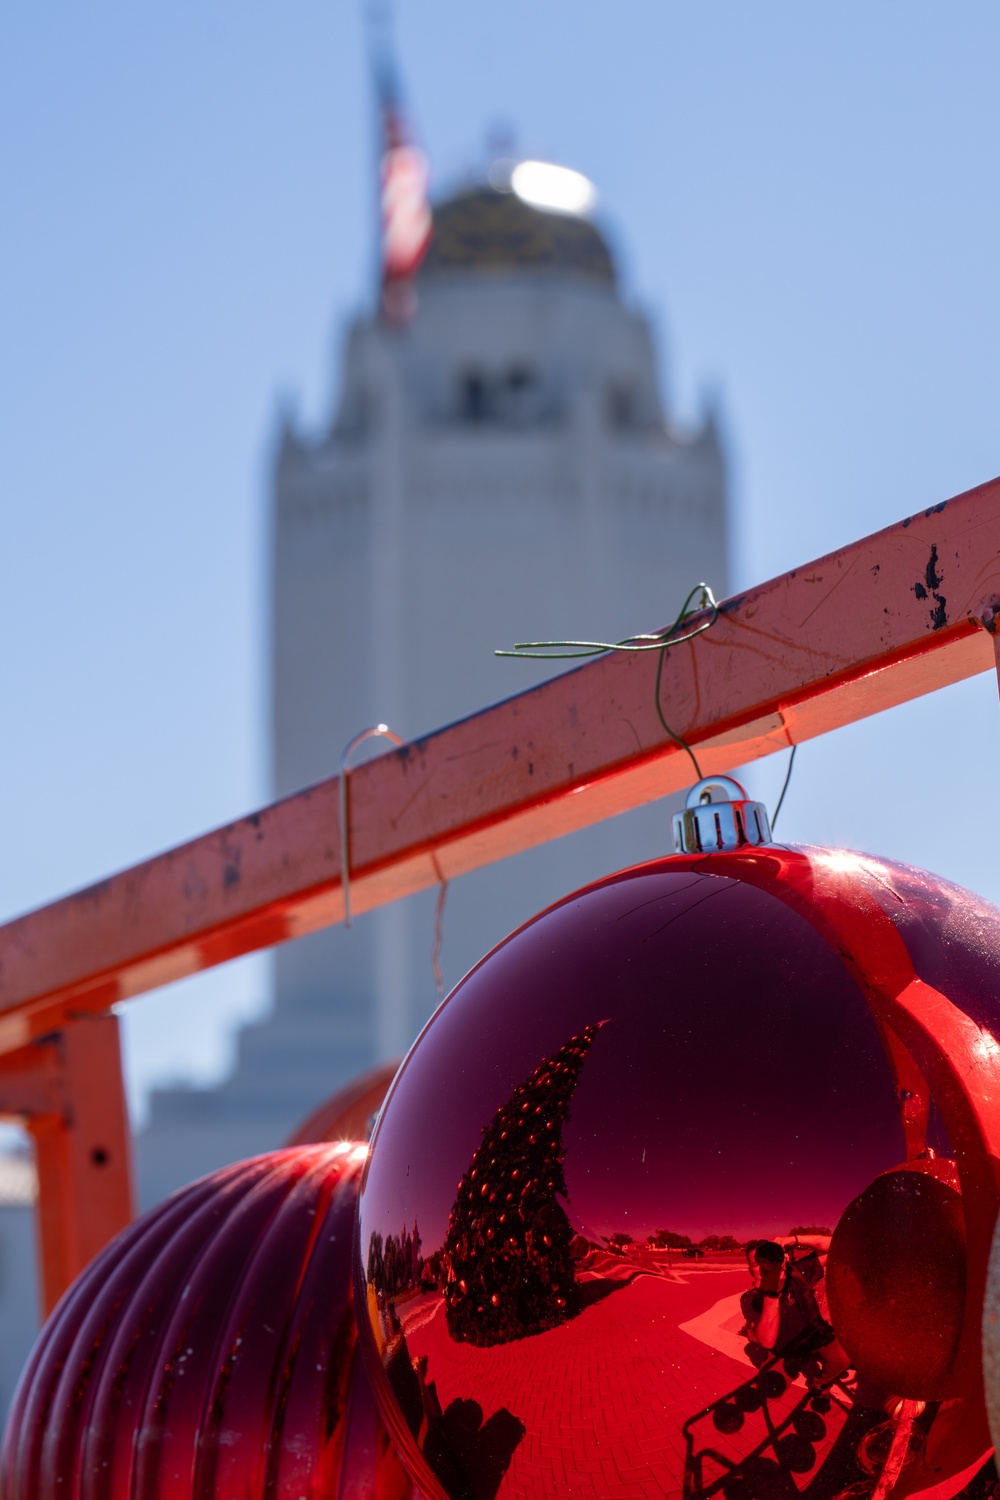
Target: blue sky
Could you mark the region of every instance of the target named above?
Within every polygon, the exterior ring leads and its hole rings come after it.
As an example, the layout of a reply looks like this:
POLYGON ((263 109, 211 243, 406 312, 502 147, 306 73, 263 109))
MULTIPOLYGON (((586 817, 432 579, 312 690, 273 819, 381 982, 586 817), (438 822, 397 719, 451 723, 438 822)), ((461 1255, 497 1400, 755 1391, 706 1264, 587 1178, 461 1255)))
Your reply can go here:
MULTIPOLYGON (((354 0, 187 0, 142 8, 116 0, 14 2, 0 13, 0 468, 1 916, 12 915, 219 823, 266 800, 266 483, 280 405, 318 424, 329 410, 343 327, 370 287, 374 138, 359 9, 354 0)), ((721 402, 734 465, 735 585, 772 575, 1000 472, 998 100, 995 78, 1000 12, 994 4, 879 0, 833 6, 669 0, 510 0, 501 8, 438 0, 398 0, 396 38, 413 114, 441 189, 482 163, 487 133, 506 124, 523 150, 578 167, 596 182, 625 267, 628 295, 654 315, 670 399, 680 414, 694 414, 709 392, 721 402)), ((1000 709, 995 681, 985 677, 803 747, 781 824, 784 837, 870 849, 934 868, 1000 901, 993 769, 1000 709)), ((135 1105, 152 1080, 218 1075, 234 1022, 267 1003, 268 963, 256 958, 133 1003, 125 1020, 129 1075, 135 1105)), ((781 777, 777 761, 754 774, 767 796, 781 777)))

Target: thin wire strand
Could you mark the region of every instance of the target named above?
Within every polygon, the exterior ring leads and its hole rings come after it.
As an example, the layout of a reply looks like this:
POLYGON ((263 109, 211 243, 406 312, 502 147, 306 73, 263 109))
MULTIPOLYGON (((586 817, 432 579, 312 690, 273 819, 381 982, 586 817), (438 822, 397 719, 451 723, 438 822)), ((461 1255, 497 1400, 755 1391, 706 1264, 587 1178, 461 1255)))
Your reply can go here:
POLYGON ((441 870, 436 855, 432 852, 431 857, 439 882, 439 887, 435 912, 434 943, 432 953, 432 966, 439 1000, 443 998, 445 990, 440 960, 443 941, 443 922, 449 882, 441 870))
POLYGON ((696 637, 715 624, 719 613, 718 604, 709 585, 701 581, 691 589, 675 621, 664 630, 649 634, 639 634, 616 642, 562 641, 518 642, 511 650, 495 649, 494 656, 522 659, 561 660, 580 659, 610 652, 625 652, 664 651, 671 646, 681 644, 696 637), (707 609, 711 617, 684 635, 677 636, 673 634, 689 616, 707 609), (690 609, 691 601, 700 594, 700 602, 695 609, 690 609))
POLYGON ((344 927, 351 928, 350 873, 350 808, 348 787, 352 756, 361 745, 371 738, 386 738, 399 747, 404 741, 384 723, 363 730, 351 739, 342 753, 339 783, 339 801, 341 878, 344 906, 344 927))
POLYGON ((617 642, 558 641, 515 643, 512 650, 495 650, 495 656, 522 659, 555 660, 573 660, 591 657, 610 652, 659 652, 654 689, 654 699, 657 715, 666 734, 685 751, 692 763, 698 780, 703 779, 698 759, 686 740, 666 722, 661 699, 661 689, 664 660, 670 647, 692 640, 712 627, 718 619, 719 609, 712 588, 702 580, 690 590, 673 624, 663 631, 632 636, 617 642), (705 610, 709 617, 682 635, 674 634, 690 616, 705 610), (690 605, 697 595, 699 602, 693 610, 690 605))
POLYGON ((789 787, 798 746, 797 744, 792 747, 781 792, 771 822, 771 828, 773 832, 787 792, 789 787))
POLYGON ((658 658, 654 691, 654 702, 660 722, 667 735, 677 743, 689 757, 695 772, 696 780, 701 782, 703 775, 697 756, 685 739, 668 724, 663 713, 661 698, 661 686, 662 674, 666 651, 661 651, 658 658))

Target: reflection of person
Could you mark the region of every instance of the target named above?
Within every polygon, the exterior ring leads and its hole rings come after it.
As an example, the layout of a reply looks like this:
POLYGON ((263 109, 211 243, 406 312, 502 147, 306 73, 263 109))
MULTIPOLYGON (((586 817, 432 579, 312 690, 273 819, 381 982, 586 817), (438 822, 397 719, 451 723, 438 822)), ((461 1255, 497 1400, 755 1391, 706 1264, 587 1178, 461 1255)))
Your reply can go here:
POLYGON ((849 1360, 825 1314, 824 1264, 831 1237, 818 1235, 797 1237, 794 1244, 785 1247, 773 1241, 751 1241, 746 1248, 747 1263, 753 1286, 740 1299, 750 1345, 749 1353, 757 1364, 773 1353, 780 1354, 794 1344, 796 1353, 810 1356, 820 1363, 820 1383, 830 1382, 849 1367, 849 1360))

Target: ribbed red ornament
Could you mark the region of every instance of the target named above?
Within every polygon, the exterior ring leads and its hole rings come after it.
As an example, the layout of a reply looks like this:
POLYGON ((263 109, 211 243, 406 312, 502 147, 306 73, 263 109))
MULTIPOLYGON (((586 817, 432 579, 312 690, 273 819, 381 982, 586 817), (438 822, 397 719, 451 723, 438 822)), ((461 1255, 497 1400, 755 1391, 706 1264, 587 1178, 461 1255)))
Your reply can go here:
POLYGON ((807 1495, 901 1500, 907 1494, 955 1495, 989 1452, 980 1367, 980 1325, 988 1251, 1000 1201, 1000 910, 927 873, 843 851, 765 847, 708 855, 680 855, 624 872, 571 895, 509 937, 462 981, 429 1023, 396 1076, 378 1120, 361 1194, 356 1288, 361 1344, 388 1427, 415 1482, 433 1500, 633 1500, 637 1496, 770 1500, 807 1495))
POLYGON ((0 1490, 5 1500, 317 1500, 402 1500, 412 1492, 384 1432, 357 1351, 349 1276, 358 1184, 365 1146, 340 1144, 286 1149, 223 1169, 183 1189, 137 1220, 99 1255, 62 1299, 41 1333, 15 1396, 0 1457, 0 1490))

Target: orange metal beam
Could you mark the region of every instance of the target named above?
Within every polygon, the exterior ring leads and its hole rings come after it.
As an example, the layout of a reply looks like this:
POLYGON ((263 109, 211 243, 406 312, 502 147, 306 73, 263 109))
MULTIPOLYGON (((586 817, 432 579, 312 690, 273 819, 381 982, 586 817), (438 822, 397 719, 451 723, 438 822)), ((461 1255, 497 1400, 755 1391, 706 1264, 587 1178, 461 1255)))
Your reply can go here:
POLYGON ((122 1079, 117 1016, 86 1015, 28 1048, 0 1058, 0 1115, 19 1120, 33 1137, 40 1187, 37 1226, 42 1311, 47 1315, 64 1290, 112 1235, 129 1223, 133 1213, 130 1137, 122 1079))
MULTIPOLYGON (((992 667, 1000 608, 1000 481, 994 481, 727 601, 710 631, 668 652, 661 695, 667 717, 696 749, 705 772, 718 773, 992 667)), ((350 774, 352 906, 360 912, 676 790, 691 781, 690 762, 661 728, 654 705, 655 654, 604 656, 357 768, 350 774)), ((331 778, 275 805, 0 927, 0 1053, 23 1047, 83 1011, 98 1012, 162 983, 337 921, 342 913, 337 779, 331 778)))

